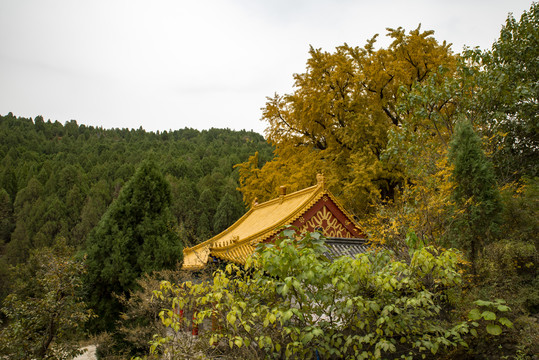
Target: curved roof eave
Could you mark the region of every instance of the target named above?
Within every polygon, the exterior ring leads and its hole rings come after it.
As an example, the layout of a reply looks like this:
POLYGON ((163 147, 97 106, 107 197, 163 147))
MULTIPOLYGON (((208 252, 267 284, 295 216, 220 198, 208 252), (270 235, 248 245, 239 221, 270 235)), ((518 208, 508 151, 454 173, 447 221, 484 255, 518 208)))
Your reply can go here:
MULTIPOLYGON (((218 247, 209 247, 213 255, 216 252, 225 252, 231 249, 247 244, 252 246, 252 242, 258 243, 267 239, 279 232, 282 227, 291 224, 309 209, 321 198, 328 193, 323 186, 317 185, 316 186, 304 189, 289 195, 293 195, 304 190, 315 190, 312 195, 292 212, 276 224, 268 228, 262 230, 245 238, 224 246, 218 247)), ((257 206, 263 206, 271 202, 278 201, 281 199, 277 198, 257 206)))

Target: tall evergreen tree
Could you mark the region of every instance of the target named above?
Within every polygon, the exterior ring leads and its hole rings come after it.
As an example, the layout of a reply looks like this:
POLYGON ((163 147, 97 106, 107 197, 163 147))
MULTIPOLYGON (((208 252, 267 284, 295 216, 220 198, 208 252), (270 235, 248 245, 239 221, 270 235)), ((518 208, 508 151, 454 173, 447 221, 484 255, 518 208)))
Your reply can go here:
POLYGON ((501 204, 500 196, 497 188, 492 164, 487 158, 481 148, 481 140, 474 131, 470 122, 464 121, 458 124, 449 148, 449 158, 454 167, 452 174, 452 180, 454 184, 454 189, 452 195, 456 208, 452 234, 458 246, 468 251, 474 272, 476 259, 485 243, 491 242, 497 233, 500 222, 501 204))
POLYGON ((196 235, 199 242, 204 241, 212 237, 211 235, 212 233, 210 227, 210 222, 209 217, 206 211, 203 211, 200 215, 198 219, 197 229, 197 233, 196 235))
POLYGON ((4 189, 0 187, 0 248, 4 244, 9 242, 11 233, 14 230, 13 212, 11 201, 8 192, 4 189))
POLYGON ((17 221, 9 243, 7 245, 5 251, 5 256, 7 260, 10 264, 16 264, 24 262, 28 259, 28 249, 32 249, 32 245, 26 224, 23 220, 17 221))
POLYGON ((113 202, 96 227, 89 235, 87 243, 87 257, 88 273, 86 281, 88 292, 88 302, 99 317, 94 323, 93 330, 113 329, 115 321, 122 310, 119 302, 113 294, 125 295, 136 287, 136 280, 141 274, 172 267, 182 260, 182 246, 179 236, 173 230, 173 219, 169 209, 171 199, 170 186, 153 162, 145 161, 130 181, 122 189, 117 199, 113 202))
POLYGON ((219 203, 214 217, 214 221, 213 226, 215 233, 223 231, 236 221, 243 213, 242 207, 234 199, 227 191, 219 203))
POLYGON ((100 219, 105 212, 111 200, 111 198, 106 181, 102 180, 93 186, 88 195, 86 201, 79 214, 80 220, 78 224, 73 229, 71 238, 73 243, 77 245, 83 244, 87 236, 94 227, 98 224, 100 219))

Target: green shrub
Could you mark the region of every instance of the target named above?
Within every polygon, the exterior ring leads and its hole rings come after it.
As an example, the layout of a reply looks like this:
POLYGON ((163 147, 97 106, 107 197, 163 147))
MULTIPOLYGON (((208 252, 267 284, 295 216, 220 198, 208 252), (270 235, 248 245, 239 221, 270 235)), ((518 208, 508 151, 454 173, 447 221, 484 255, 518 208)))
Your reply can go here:
POLYGON ((391 251, 381 250, 359 255, 354 258, 344 256, 331 263, 324 254, 326 248, 322 237, 316 233, 306 234, 298 241, 294 231, 285 229, 283 237, 273 243, 261 245, 255 255, 248 260, 244 269, 229 263, 226 269, 216 271, 211 282, 185 282, 178 286, 165 281, 155 295, 163 299, 173 293, 172 308, 161 312, 162 323, 171 329, 170 336, 155 338, 150 352, 182 359, 181 340, 182 330, 212 320, 212 330, 201 331, 198 341, 211 346, 207 348, 225 358, 314 358, 318 355, 322 358, 405 358, 409 359, 425 356, 440 356, 454 349, 467 347, 476 335, 484 334, 493 324, 502 329, 512 324, 508 321, 492 320, 490 313, 499 318, 498 312, 510 310, 500 303, 488 313, 485 319, 462 318, 447 310, 447 299, 451 292, 458 293, 462 279, 459 269, 459 253, 453 250, 438 250, 432 247, 421 247, 410 251, 410 261, 396 261, 391 251), (188 316, 180 317, 176 308, 194 312, 194 322, 188 316))

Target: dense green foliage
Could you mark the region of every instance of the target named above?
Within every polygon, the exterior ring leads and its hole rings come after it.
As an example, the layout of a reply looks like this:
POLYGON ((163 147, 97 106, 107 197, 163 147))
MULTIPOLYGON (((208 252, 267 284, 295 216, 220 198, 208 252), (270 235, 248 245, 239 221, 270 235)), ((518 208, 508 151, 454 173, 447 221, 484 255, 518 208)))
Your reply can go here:
MULTIPOLYGON (((158 133, 147 132, 143 130, 113 129, 109 130, 79 125, 74 120, 63 125, 58 122, 45 121, 39 116, 34 119, 18 118, 10 114, 0 117, 0 241, 0 279, 9 265, 27 261, 30 249, 53 245, 60 237, 73 247, 84 248, 87 235, 97 224, 124 184, 130 179, 141 162, 151 155, 171 186, 172 194, 170 208, 182 240, 188 247, 217 233, 214 228, 217 206, 226 194, 232 210, 225 216, 219 215, 218 227, 222 228, 222 220, 228 225, 244 213, 241 197, 236 191, 238 174, 232 167, 257 151, 268 159, 272 149, 260 135, 252 132, 213 129, 205 131, 187 129, 158 133)), ((0 296, 5 296, 8 291, 6 282, 0 282, 0 296)))
MULTIPOLYGON (((175 286, 166 281, 162 285, 162 290, 156 293, 158 297, 171 293, 176 296, 172 301, 173 306, 186 312, 195 310, 194 323, 201 323, 207 318, 213 318, 212 330, 204 332, 199 341, 216 345, 212 352, 220 352, 223 358, 239 358, 260 359, 264 358, 331 359, 379 359, 400 358, 411 359, 429 355, 442 356, 458 348, 466 348, 480 332, 491 336, 499 334, 513 323, 500 314, 509 310, 503 301, 490 302, 478 301, 470 314, 470 322, 453 312, 452 303, 459 295, 463 279, 459 271, 458 251, 452 250, 439 251, 431 247, 410 248, 408 261, 398 260, 393 252, 383 249, 377 252, 361 254, 354 258, 345 256, 331 262, 324 254, 327 249, 319 233, 305 234, 298 240, 294 230, 285 230, 282 237, 273 244, 262 244, 256 254, 247 262, 245 270, 231 264, 215 273, 213 279, 207 282, 188 282, 175 286)), ((159 338, 153 341, 153 353, 163 353, 174 358, 189 358, 188 350, 183 346, 180 331, 177 338, 159 338)), ((170 310, 161 312, 163 323, 176 331, 185 326, 192 326, 190 319, 179 317, 177 312, 170 310)))
POLYGON ((13 272, 13 291, 5 300, 1 309, 7 318, 7 326, 0 329, 0 358, 7 355, 7 359, 71 359, 76 355, 80 353, 79 346, 80 337, 83 333, 84 325, 91 315, 81 297, 81 277, 85 271, 82 261, 74 259, 70 253, 73 251, 58 243, 55 248, 47 248, 31 251, 28 263, 19 265, 13 272))
POLYGON ((487 51, 471 50, 466 54, 469 59, 481 66, 481 71, 473 79, 480 87, 473 106, 477 116, 475 120, 480 125, 485 135, 492 138, 490 148, 499 178, 505 182, 517 179, 523 176, 534 177, 539 176, 539 163, 536 158, 539 145, 539 61, 539 4, 535 1, 519 20, 510 15, 500 33, 499 39, 493 44, 492 49, 487 51))
MULTIPOLYGON (((58 122, 45 121, 39 116, 34 119, 18 118, 9 114, 0 118, 0 285, 0 301, 15 290, 16 285, 9 276, 10 267, 28 261, 31 251, 55 245, 59 241, 64 242, 82 254, 88 252, 88 288, 90 304, 100 316, 92 326, 100 328, 112 327, 120 309, 112 291, 122 294, 132 288, 141 273, 164 267, 172 267, 182 260, 181 244, 188 246, 207 239, 229 225, 243 214, 244 210, 238 191, 238 175, 233 165, 245 160, 257 150, 268 159, 272 149, 260 135, 252 132, 213 129, 205 131, 187 129, 152 134, 143 130, 113 129, 109 130, 79 125, 74 120, 63 125, 58 122), (148 175, 133 179, 135 171, 146 158, 151 158, 156 165, 140 169, 148 175), (98 224, 91 239, 87 242, 88 235, 98 224), (129 180, 133 185, 126 190, 129 180)), ((0 317, 11 323, 4 312, 0 317)))
POLYGON ((498 234, 500 221, 501 203, 492 165, 482 151, 480 139, 474 131, 472 125, 468 122, 461 122, 457 126, 449 151, 449 159, 453 163, 452 178, 454 185, 452 196, 457 208, 451 236, 458 246, 469 251, 471 263, 475 270, 475 263, 478 254, 485 245, 493 241, 498 234))
POLYGON ((132 178, 121 190, 119 195, 90 234, 87 241, 87 260, 88 274, 86 282, 89 304, 98 316, 95 322, 97 330, 112 330, 122 309, 116 295, 128 295, 128 291, 134 289, 138 278, 143 274, 162 269, 173 268, 182 262, 182 243, 178 233, 174 231, 174 220, 170 211, 171 196, 170 187, 153 162, 145 161, 132 178))

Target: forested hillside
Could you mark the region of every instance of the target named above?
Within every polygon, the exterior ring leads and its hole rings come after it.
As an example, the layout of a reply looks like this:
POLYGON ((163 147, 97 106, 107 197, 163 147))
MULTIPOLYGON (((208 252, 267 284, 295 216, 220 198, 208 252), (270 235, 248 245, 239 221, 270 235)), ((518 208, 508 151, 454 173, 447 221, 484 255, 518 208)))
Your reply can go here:
MULTIPOLYGON (((33 119, 19 118, 11 113, 0 117, 0 255, 0 272, 4 274, 6 266, 24 262, 28 259, 30 250, 53 245, 59 239, 63 239, 68 245, 79 249, 84 248, 87 235, 97 224, 106 210, 143 160, 150 159, 155 162, 169 184, 172 192, 170 208, 174 218, 176 229, 185 245, 189 246, 220 232, 242 215, 245 209, 238 191, 238 175, 234 165, 245 160, 258 150, 268 160, 271 156, 271 149, 262 136, 254 132, 213 129, 205 131, 186 129, 159 133, 147 132, 142 129, 108 129, 89 127, 71 120, 64 125, 58 122, 45 121, 40 115, 33 119)), ((1 289, 5 293, 5 282, 1 289)))

